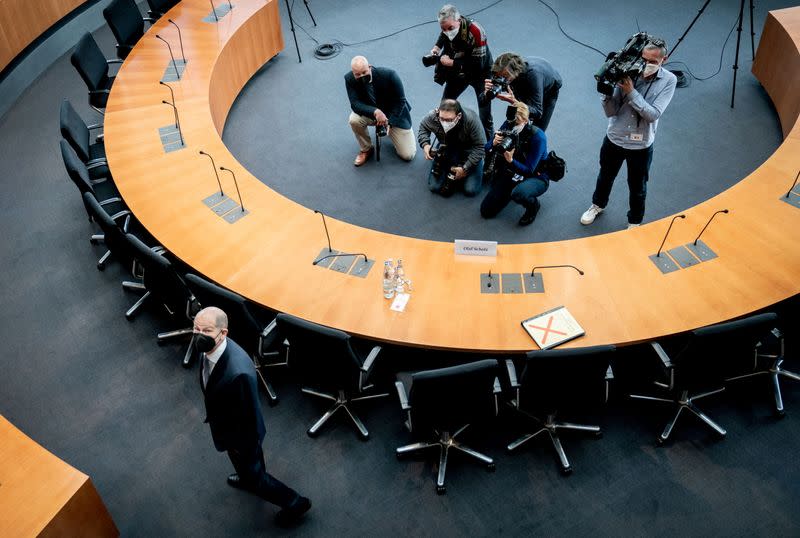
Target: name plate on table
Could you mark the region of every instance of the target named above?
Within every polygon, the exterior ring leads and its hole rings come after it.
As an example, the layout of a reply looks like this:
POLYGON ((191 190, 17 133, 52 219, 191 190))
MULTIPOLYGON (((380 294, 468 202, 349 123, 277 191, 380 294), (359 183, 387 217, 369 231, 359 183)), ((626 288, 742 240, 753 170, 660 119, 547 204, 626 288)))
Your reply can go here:
POLYGON ((497 241, 464 240, 460 239, 455 239, 455 254, 460 255, 486 256, 495 257, 497 254, 497 241))

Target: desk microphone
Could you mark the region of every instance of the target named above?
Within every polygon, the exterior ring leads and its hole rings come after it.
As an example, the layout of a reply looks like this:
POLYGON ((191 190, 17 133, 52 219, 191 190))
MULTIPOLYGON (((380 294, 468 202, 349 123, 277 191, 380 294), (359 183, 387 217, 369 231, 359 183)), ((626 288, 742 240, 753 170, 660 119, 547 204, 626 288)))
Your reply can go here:
POLYGON ((556 265, 538 266, 534 266, 531 272, 531 276, 532 278, 535 274, 536 269, 551 268, 574 268, 582 277, 585 273, 573 265, 565 264, 563 265, 556 265))
POLYGON ((213 3, 213 0, 209 0, 212 8, 212 12, 217 23, 219 20, 219 19, 216 13, 215 7, 213 3))
POLYGON ((221 183, 216 167, 215 163, 212 156, 201 149, 199 152, 200 155, 204 155, 210 158, 212 163, 212 169, 214 170, 216 178, 217 179, 220 190, 220 195, 224 197, 224 193, 222 188, 221 183))
POLYGON ((245 210, 242 200, 237 181, 234 172, 226 167, 220 166, 219 169, 222 170, 230 172, 233 177, 233 178, 239 199, 242 212, 246 211, 245 210))
POLYGON ((182 130, 180 126, 178 115, 177 108, 174 104, 169 102, 165 100, 162 100, 162 103, 171 106, 173 109, 175 117, 176 127, 178 131, 181 142, 181 146, 185 146, 184 140, 182 136, 182 130))
POLYGON ((674 216, 664 237, 656 255, 656 257, 660 257, 660 254, 667 237, 670 231, 672 226, 677 218, 685 219, 685 215, 684 214, 681 214, 674 216))
POLYGON ((491 269, 490 268, 487 277, 487 281, 486 286, 487 288, 491 288, 492 287, 493 277, 491 269))
POLYGON ((792 185, 785 195, 785 198, 789 198, 792 191, 800 178, 800 169, 797 174, 792 185))
POLYGON ((692 244, 697 245, 697 242, 702 234, 717 214, 721 213, 728 214, 729 212, 730 211, 728 209, 720 210, 715 212, 708 221, 692 244))
POLYGON ((174 106, 175 105, 174 92, 172 88, 167 84, 163 81, 159 81, 159 84, 165 86, 170 90, 171 96, 172 105, 174 106))
POLYGON ((178 25, 171 19, 167 19, 169 23, 170 23, 175 26, 178 32, 179 38, 179 43, 180 43, 182 58, 185 65, 186 61, 182 40, 181 31, 178 25))
POLYGON ((156 34, 155 37, 160 40, 164 42, 167 45, 174 69, 175 69, 175 73, 178 80, 180 80, 180 74, 177 68, 176 62, 175 61, 174 56, 171 50, 171 47, 167 41, 160 36, 161 35, 156 34))
POLYGON ((332 257, 349 256, 363 256, 366 264, 368 261, 366 254, 362 253, 338 253, 336 254, 330 254, 313 261, 312 264, 316 266, 319 262, 332 257))
POLYGON ((317 213, 321 215, 328 243, 328 248, 329 252, 333 252, 331 246, 331 244, 324 213, 318 210, 314 210, 314 213, 317 213))

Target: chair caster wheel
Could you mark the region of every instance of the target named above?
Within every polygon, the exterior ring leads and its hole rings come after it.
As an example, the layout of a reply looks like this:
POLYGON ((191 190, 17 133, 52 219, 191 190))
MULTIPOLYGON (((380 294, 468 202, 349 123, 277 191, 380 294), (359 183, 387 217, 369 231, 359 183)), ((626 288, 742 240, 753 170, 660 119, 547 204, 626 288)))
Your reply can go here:
POLYGON ((786 414, 785 410, 776 410, 774 414, 777 419, 781 419, 785 417, 786 415, 786 414))
POLYGON ((307 435, 312 438, 316 438, 318 436, 318 432, 312 432, 310 429, 308 432, 307 430, 307 435))
POLYGON ((493 472, 496 470, 496 466, 495 463, 489 463, 491 464, 487 464, 486 468, 488 472, 493 472))
POLYGON ((568 467, 562 467, 561 470, 561 474, 564 476, 569 476, 572 472, 572 467, 570 466, 568 467))
POLYGON ((366 435, 359 434, 359 439, 363 442, 365 442, 369 440, 369 436, 368 434, 366 435))
POLYGON ((660 447, 665 445, 666 440, 661 437, 658 437, 656 440, 656 445, 660 447))
POLYGON ((437 484, 436 488, 436 492, 438 495, 442 495, 446 493, 446 487, 444 486, 438 486, 437 484))
POLYGON ((268 403, 270 407, 275 407, 278 403, 278 399, 276 398, 268 398, 268 403))
POLYGON ((601 431, 599 431, 594 433, 594 437, 597 439, 599 439, 603 438, 603 432, 601 431))
POLYGON ((103 263, 97 263, 97 269, 100 271, 104 271, 105 267, 105 264, 103 263))
POLYGON ((91 238, 90 241, 91 244, 96 245, 100 244, 100 241, 97 239, 91 238))

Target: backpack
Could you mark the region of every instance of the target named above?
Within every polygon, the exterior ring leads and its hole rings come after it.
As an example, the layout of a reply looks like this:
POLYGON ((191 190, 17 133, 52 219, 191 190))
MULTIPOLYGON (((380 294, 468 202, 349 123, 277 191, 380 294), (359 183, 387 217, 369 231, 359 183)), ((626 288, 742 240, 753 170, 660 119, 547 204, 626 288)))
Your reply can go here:
POLYGON ((550 151, 545 159, 542 160, 537 167, 537 173, 543 173, 552 181, 559 181, 564 177, 567 171, 566 161, 555 153, 555 151, 550 151))

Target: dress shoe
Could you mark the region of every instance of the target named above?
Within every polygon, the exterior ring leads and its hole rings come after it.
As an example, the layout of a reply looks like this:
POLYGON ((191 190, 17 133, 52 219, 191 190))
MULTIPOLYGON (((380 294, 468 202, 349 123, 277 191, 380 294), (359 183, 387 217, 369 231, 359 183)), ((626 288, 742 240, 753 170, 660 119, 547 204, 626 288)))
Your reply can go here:
POLYGON ((231 473, 227 478, 227 482, 231 487, 244 490, 247 489, 243 482, 237 473, 231 473))
POLYGON ((526 226, 531 224, 535 219, 537 215, 540 208, 540 203, 537 199, 532 207, 527 208, 523 215, 522 215, 517 223, 521 226, 526 226))
POLYGON ((298 522, 303 515, 311 508, 311 502, 308 498, 297 495, 299 496, 287 506, 280 510, 276 515, 275 520, 278 525, 284 527, 292 525, 298 522))
POLYGON ((370 149, 366 151, 362 151, 358 153, 354 161, 354 165, 357 167, 362 166, 372 155, 374 151, 374 148, 370 148, 370 149))

